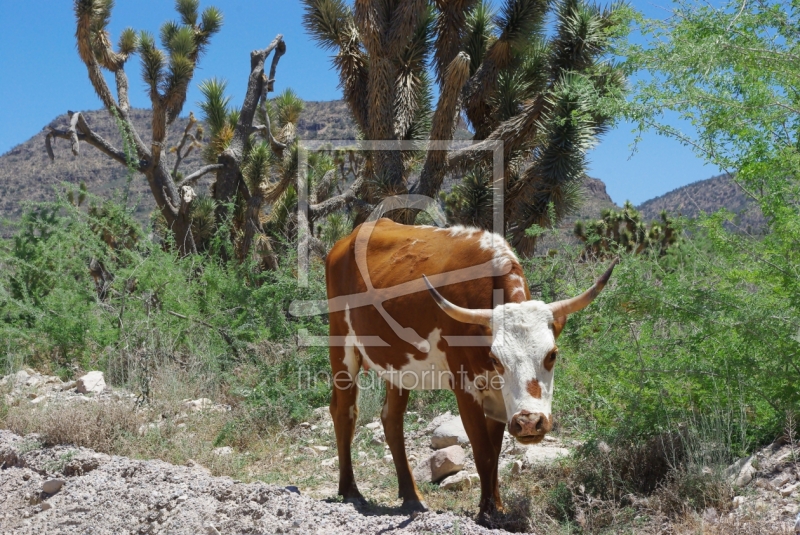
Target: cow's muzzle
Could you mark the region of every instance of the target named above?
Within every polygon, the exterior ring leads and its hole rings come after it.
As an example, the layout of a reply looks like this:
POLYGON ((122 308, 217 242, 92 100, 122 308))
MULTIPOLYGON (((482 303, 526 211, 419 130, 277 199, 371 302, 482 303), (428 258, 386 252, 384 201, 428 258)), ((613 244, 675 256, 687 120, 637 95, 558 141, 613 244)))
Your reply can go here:
POLYGON ((533 413, 523 410, 514 415, 508 425, 508 432, 520 442, 524 444, 535 444, 541 441, 547 433, 552 430, 552 422, 550 417, 542 413, 533 413))

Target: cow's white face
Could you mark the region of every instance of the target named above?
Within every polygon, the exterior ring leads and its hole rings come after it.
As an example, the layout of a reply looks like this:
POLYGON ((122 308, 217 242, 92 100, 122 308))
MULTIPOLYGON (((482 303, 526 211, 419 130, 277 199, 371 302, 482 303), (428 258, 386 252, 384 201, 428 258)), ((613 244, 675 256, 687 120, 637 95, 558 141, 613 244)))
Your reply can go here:
POLYGON ((521 303, 510 303, 494 308, 492 316, 492 326, 493 338, 491 354, 496 370, 503 376, 502 391, 506 409, 509 432, 522 443, 538 443, 552 428, 551 407, 552 409, 554 367, 556 356, 556 351, 552 312, 546 304, 540 301, 528 301, 521 303))
POLYGON ((591 288, 575 297, 547 304, 540 301, 529 301, 521 303, 509 303, 490 309, 466 309, 449 302, 430 283, 426 276, 422 275, 430 293, 440 308, 451 318, 464 323, 482 325, 490 329, 493 335, 491 353, 495 368, 503 378, 502 391, 507 415, 509 432, 522 443, 538 443, 552 428, 551 410, 553 391, 553 369, 556 358, 555 338, 563 327, 569 314, 580 311, 589 305, 606 285, 616 264, 617 258, 591 288))

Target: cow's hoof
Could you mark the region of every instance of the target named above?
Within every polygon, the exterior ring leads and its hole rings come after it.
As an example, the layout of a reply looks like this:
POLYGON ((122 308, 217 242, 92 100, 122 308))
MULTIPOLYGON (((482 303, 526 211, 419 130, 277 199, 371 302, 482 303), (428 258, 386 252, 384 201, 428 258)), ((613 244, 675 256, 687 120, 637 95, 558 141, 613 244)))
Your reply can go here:
POLYGON ((485 511, 480 511, 476 519, 476 523, 484 527, 492 529, 496 527, 495 517, 496 511, 483 510, 485 511))
POLYGON ((365 498, 359 494, 357 495, 353 495, 344 497, 344 503, 349 503, 353 504, 357 506, 364 506, 368 504, 365 498))
POLYGON ((401 507, 402 510, 408 512, 426 512, 429 510, 427 506, 424 501, 413 499, 405 499, 401 507))

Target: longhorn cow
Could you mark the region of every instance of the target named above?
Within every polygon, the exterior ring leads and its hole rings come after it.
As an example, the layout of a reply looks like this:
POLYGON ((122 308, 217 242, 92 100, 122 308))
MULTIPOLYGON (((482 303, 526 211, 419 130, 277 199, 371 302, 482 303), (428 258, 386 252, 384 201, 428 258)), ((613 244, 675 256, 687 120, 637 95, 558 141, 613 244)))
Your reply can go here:
POLYGON ((406 226, 384 219, 359 225, 352 234, 336 243, 326 259, 327 296, 330 309, 330 358, 334 381, 330 409, 335 429, 339 460, 339 492, 347 501, 364 502, 354 478, 350 451, 357 417, 358 371, 374 369, 387 385, 381 418, 397 474, 404 509, 427 510, 414 479, 405 453, 403 421, 411 389, 449 389, 454 392, 464 427, 471 444, 481 484, 480 515, 502 509, 498 483, 498 461, 505 428, 522 444, 537 444, 552 428, 553 375, 558 353, 556 342, 569 314, 585 308, 606 285, 616 261, 588 291, 574 298, 548 304, 532 299, 520 263, 506 241, 494 233, 460 226, 443 229, 425 226, 406 226))

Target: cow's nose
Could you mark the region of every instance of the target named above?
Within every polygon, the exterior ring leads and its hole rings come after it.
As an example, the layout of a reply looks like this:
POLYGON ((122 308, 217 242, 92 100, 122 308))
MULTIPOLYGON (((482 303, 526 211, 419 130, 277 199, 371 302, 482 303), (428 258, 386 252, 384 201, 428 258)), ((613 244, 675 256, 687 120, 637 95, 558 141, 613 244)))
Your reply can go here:
POLYGON ((515 437, 519 437, 543 435, 551 431, 552 425, 548 416, 542 413, 533 413, 523 410, 514 415, 508 425, 509 433, 515 437))

